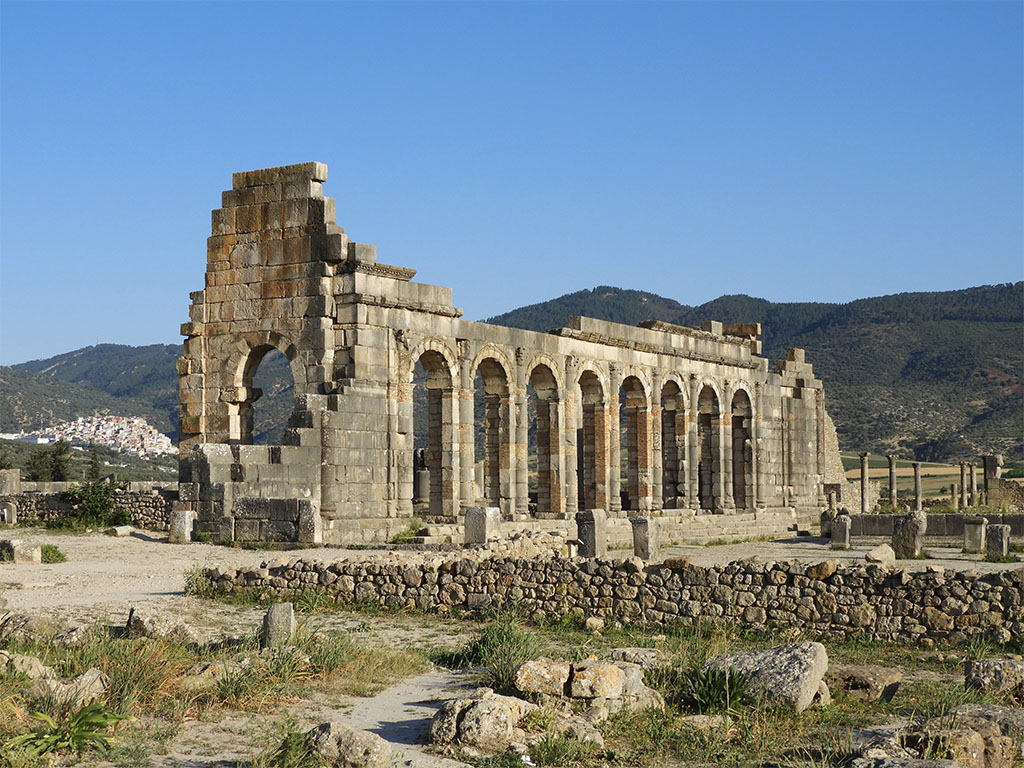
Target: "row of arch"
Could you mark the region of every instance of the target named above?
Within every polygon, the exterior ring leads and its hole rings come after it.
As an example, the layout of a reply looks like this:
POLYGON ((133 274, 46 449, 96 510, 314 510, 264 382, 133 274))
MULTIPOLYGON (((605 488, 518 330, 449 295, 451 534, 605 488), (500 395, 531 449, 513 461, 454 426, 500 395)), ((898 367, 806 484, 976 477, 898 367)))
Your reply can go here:
POLYGON ((479 504, 502 507, 503 512, 556 518, 583 508, 642 513, 660 509, 693 509, 718 512, 730 509, 752 509, 756 502, 755 400, 743 381, 724 388, 720 382, 670 373, 653 383, 645 370, 631 366, 605 371, 598 365, 580 362, 563 369, 545 355, 514 365, 499 349, 483 349, 468 367, 460 368, 442 344, 417 349, 409 358, 408 381, 427 390, 412 400, 419 405, 412 444, 421 447, 419 471, 429 474, 429 491, 425 483, 416 489, 429 516, 449 516, 460 506, 479 504), (418 364, 423 373, 413 377, 413 366, 418 364))

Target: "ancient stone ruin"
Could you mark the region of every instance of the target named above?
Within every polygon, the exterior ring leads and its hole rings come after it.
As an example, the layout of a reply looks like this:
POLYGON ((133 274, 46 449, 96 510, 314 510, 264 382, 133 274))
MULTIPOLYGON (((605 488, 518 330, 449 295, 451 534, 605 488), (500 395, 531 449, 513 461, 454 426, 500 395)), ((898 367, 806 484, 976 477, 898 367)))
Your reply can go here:
POLYGON ((374 246, 353 242, 335 222, 335 202, 321 193, 328 169, 321 162, 237 173, 213 217, 204 290, 193 293, 180 372, 180 512, 195 512, 198 530, 223 540, 289 540, 336 543, 385 540, 414 515, 414 367, 424 368, 428 418, 423 455, 428 478, 423 516, 436 521, 460 522, 467 507, 498 507, 504 519, 571 519, 579 510, 604 509, 610 518, 783 510, 816 516, 826 501, 826 448, 836 440, 825 410, 822 385, 798 348, 774 365, 761 356, 760 325, 706 322, 700 330, 654 321, 635 327, 572 316, 566 326, 542 334, 463 320, 448 288, 412 282, 415 270, 378 263, 374 246), (295 404, 282 445, 253 445, 254 374, 266 354, 275 348, 285 354, 294 380, 295 404), (477 376, 483 379, 483 429, 476 429, 474 389, 477 376), (535 491, 531 497, 529 466, 535 465, 535 491))

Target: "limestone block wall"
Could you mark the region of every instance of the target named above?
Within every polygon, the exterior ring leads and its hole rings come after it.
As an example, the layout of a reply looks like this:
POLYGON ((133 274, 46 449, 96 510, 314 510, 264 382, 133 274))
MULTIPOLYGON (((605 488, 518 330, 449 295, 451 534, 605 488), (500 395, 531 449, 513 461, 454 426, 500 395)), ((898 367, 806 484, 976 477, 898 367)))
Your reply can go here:
POLYGON ((877 566, 840 567, 833 561, 817 565, 744 561, 710 567, 692 566, 681 560, 645 567, 640 560, 484 559, 455 558, 414 560, 402 563, 286 559, 260 568, 206 571, 208 576, 228 593, 249 589, 281 599, 293 598, 304 590, 314 590, 342 603, 361 603, 441 612, 455 608, 474 610, 513 603, 539 617, 569 614, 609 617, 640 624, 692 624, 703 620, 737 623, 753 627, 799 628, 805 632, 846 635, 859 634, 872 639, 912 642, 925 638, 948 642, 979 636, 1003 642, 1024 634, 1024 570, 988 573, 891 571, 877 566))
POLYGON ((413 516, 414 367, 424 368, 429 427, 425 455, 431 485, 425 514, 433 522, 457 522, 469 505, 497 506, 506 518, 570 518, 580 509, 601 506, 614 518, 674 509, 709 515, 758 510, 813 511, 825 503, 824 389, 799 349, 774 366, 760 354, 759 326, 707 322, 700 330, 653 321, 634 327, 577 316, 546 334, 463 320, 448 288, 412 282, 416 270, 378 263, 375 247, 351 241, 335 220, 333 200, 321 194, 328 170, 319 162, 236 174, 211 222, 205 288, 194 293, 180 361, 182 503, 196 510, 201 529, 226 538, 296 536, 336 543, 384 539, 413 516), (297 395, 290 429, 278 454, 249 451, 228 457, 220 447, 251 444, 253 405, 262 394, 251 383, 262 357, 277 348, 289 361, 297 395), (251 500, 309 500, 309 525, 270 525, 265 504, 251 500), (487 400, 484 459, 477 477, 473 391, 478 374, 483 377, 487 400), (536 502, 529 498, 530 464, 536 465, 536 502))

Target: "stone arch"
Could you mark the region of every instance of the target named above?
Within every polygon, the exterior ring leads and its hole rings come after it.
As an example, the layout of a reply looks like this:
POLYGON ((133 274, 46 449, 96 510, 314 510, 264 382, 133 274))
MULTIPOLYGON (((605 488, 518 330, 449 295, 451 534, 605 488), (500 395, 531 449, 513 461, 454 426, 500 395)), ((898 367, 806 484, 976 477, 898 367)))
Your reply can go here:
POLYGON ((722 415, 721 395, 718 387, 711 381, 704 381, 698 389, 698 401, 693 405, 697 422, 698 470, 698 497, 700 508, 709 511, 721 509, 722 501, 721 421, 722 415))
POLYGON ((538 368, 546 368, 550 374, 552 382, 549 386, 556 391, 557 399, 563 399, 561 394, 564 390, 564 375, 562 371, 565 364, 561 365, 551 356, 544 353, 535 353, 528 362, 525 367, 527 381, 532 383, 531 380, 534 373, 538 368))
POLYGON ((608 459, 608 401, 605 384, 597 370, 587 365, 579 374, 575 383, 579 391, 579 417, 576 422, 578 426, 576 438, 577 448, 577 488, 579 504, 582 509, 605 509, 607 505, 608 459))
POLYGON ((292 378, 295 396, 305 393, 306 369, 294 344, 277 332, 268 331, 243 334, 234 345, 225 365, 226 379, 232 385, 219 396, 227 407, 228 442, 238 444, 252 444, 254 432, 254 405, 264 393, 252 384, 256 373, 267 354, 275 350, 281 353, 288 363, 292 378))
POLYGON ((423 516, 432 521, 455 522, 458 502, 458 405, 456 393, 456 356, 446 344, 437 339, 425 339, 410 355, 408 379, 412 383, 413 415, 412 461, 414 472, 413 505, 419 503, 423 516), (417 363, 425 370, 425 379, 420 386, 413 380, 417 363), (424 444, 418 447, 416 443, 419 436, 424 444), (417 419, 417 412, 424 415, 425 419, 417 419), (421 385, 425 393, 418 392, 421 385))
POLYGON ((737 509, 750 509, 754 507, 753 436, 753 409, 752 400, 746 387, 737 387, 733 394, 730 408, 732 451, 732 483, 733 499, 737 509))
POLYGON ((532 393, 531 398, 535 411, 535 447, 533 451, 536 465, 537 490, 536 515, 542 518, 561 518, 564 513, 564 500, 561 484, 561 419, 562 389, 557 368, 553 368, 543 361, 547 356, 537 356, 530 365, 528 379, 532 393))
POLYGON ((686 397, 683 383, 676 376, 670 376, 663 383, 659 398, 660 406, 660 424, 655 426, 661 430, 661 464, 662 468, 661 483, 662 507, 666 509, 678 509, 686 507, 686 489, 687 465, 686 452, 687 438, 686 397))
POLYGON ((473 362, 471 372, 474 391, 474 405, 472 431, 474 446, 474 476, 475 492, 486 506, 501 507, 510 503, 512 494, 513 431, 512 378, 508 362, 498 355, 496 349, 489 347, 481 351, 473 362), (477 387, 477 376, 483 386, 477 387))
POLYGON ((625 457, 624 465, 626 481, 621 494, 622 509, 629 511, 649 511, 651 507, 652 448, 650 416, 651 412, 649 395, 650 389, 638 375, 639 370, 630 365, 626 370, 620 386, 620 442, 620 456, 625 457))

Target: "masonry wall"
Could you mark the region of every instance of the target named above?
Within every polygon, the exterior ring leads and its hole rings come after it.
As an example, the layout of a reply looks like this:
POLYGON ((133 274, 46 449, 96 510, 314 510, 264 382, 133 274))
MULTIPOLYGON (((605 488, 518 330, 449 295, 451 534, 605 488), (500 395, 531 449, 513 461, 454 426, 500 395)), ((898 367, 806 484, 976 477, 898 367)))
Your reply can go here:
POLYGON ((822 385, 798 348, 774 365, 760 356, 759 326, 708 322, 698 330, 655 321, 634 327, 575 316, 550 333, 536 333, 463 320, 448 288, 412 282, 416 270, 379 263, 374 246, 353 242, 335 220, 334 201, 321 193, 327 166, 308 164, 237 173, 213 216, 204 290, 193 292, 180 372, 182 503, 197 512, 199 530, 223 539, 280 538, 293 531, 300 541, 341 543, 385 539, 413 516, 413 371, 418 362, 426 369, 430 430, 426 456, 431 488, 424 514, 433 522, 457 522, 469 505, 498 506, 506 518, 570 518, 592 498, 613 517, 655 513, 669 506, 705 515, 770 510, 809 512, 825 504, 825 406, 822 385), (253 407, 262 393, 251 383, 262 358, 275 348, 289 360, 297 400, 288 431, 277 453, 224 451, 251 443, 253 407), (476 373, 483 373, 491 405, 490 497, 479 498, 474 455, 473 392, 476 373), (680 455, 669 461, 680 481, 665 494, 662 412, 676 408, 680 455), (308 500, 308 522, 274 519, 275 500, 308 500), (534 505, 528 495, 528 434, 538 432, 538 494, 534 505), (592 465, 584 473, 584 501, 580 498, 578 434, 592 465), (620 434, 619 411, 624 404, 630 424, 626 434, 620 434), (529 405, 530 384, 538 402, 534 410, 529 405))
MULTIPOLYGON (((161 487, 150 490, 120 490, 116 492, 113 501, 115 510, 127 510, 131 517, 132 525, 137 528, 156 531, 168 531, 171 510, 179 498, 175 487, 161 487)), ((0 495, 0 504, 11 502, 17 505, 18 521, 47 523, 56 521, 72 511, 71 505, 61 500, 60 495, 66 488, 43 491, 24 491, 19 494, 0 495)), ((39 483, 43 486, 73 486, 73 483, 39 483)), ((22 483, 23 486, 38 485, 34 483, 22 483)))
POLYGON ((282 560, 267 567, 242 570, 210 570, 206 574, 227 593, 250 588, 285 601, 308 589, 320 592, 339 602, 415 608, 430 612, 457 609, 476 611, 493 606, 514 604, 538 616, 561 616, 572 612, 643 624, 690 624, 705 620, 841 635, 860 634, 868 638, 906 642, 926 638, 950 642, 972 637, 985 637, 1005 642, 1024 633, 1024 569, 991 573, 890 571, 877 566, 839 567, 834 560, 816 565, 743 561, 710 567, 691 566, 683 559, 645 568, 640 560, 497 559, 455 559, 404 564, 342 561, 282 560))

